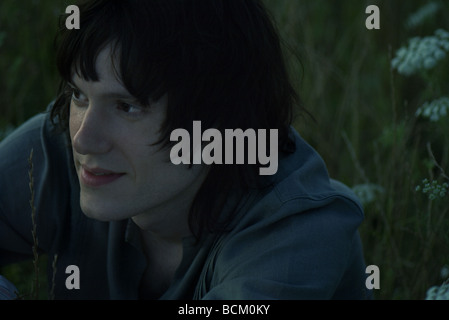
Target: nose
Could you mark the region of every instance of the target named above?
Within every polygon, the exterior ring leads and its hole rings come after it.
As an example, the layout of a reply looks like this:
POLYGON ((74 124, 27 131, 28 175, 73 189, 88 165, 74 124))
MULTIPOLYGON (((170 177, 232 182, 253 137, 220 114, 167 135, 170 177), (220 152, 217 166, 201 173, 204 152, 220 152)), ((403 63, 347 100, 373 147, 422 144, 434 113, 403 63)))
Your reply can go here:
POLYGON ((89 106, 81 108, 73 107, 76 109, 70 112, 70 128, 72 140, 72 146, 75 152, 82 155, 103 154, 107 153, 111 148, 110 134, 108 134, 109 130, 109 123, 104 113, 102 113, 100 109, 89 103, 89 106))

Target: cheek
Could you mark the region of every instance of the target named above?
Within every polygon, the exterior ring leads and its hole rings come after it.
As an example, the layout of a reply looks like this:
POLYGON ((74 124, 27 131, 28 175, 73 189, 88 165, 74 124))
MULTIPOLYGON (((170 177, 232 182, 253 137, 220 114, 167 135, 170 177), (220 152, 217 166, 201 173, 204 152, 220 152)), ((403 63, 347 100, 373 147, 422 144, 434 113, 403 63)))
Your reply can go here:
POLYGON ((81 123, 81 115, 73 110, 75 110, 75 109, 72 104, 74 103, 72 102, 71 101, 69 112, 69 129, 71 141, 73 142, 73 139, 75 135, 78 131, 80 127, 81 123))
POLYGON ((165 148, 161 150, 160 145, 150 146, 141 144, 134 146, 128 144, 126 150, 122 149, 127 156, 129 162, 133 165, 136 175, 136 181, 138 185, 144 186, 144 189, 156 189, 153 191, 158 193, 166 188, 167 184, 173 187, 180 183, 182 183, 188 171, 182 166, 177 166, 170 162, 170 151, 165 148))
POLYGON ((129 143, 127 146, 123 145, 122 152, 126 154, 129 160, 133 165, 136 171, 138 179, 141 180, 141 184, 149 184, 155 179, 159 179, 164 176, 173 169, 167 161, 168 157, 164 150, 158 150, 157 146, 151 146, 140 144, 130 148, 129 143))

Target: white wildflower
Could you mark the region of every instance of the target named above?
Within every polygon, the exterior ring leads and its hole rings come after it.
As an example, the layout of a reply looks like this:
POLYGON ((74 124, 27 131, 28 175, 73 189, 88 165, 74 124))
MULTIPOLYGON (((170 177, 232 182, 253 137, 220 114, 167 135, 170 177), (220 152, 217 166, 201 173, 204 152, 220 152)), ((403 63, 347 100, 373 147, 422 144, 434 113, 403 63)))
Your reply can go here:
POLYGON ((449 300, 449 283, 445 282, 440 286, 434 286, 428 289, 427 293, 426 294, 426 300, 449 300))
POLYGON ((435 33, 436 36, 442 39, 449 39, 449 32, 443 29, 438 29, 435 33))
POLYGON ((449 277, 449 266, 447 265, 445 265, 445 267, 444 265, 440 271, 440 277, 443 279, 448 279, 449 277))
POLYGON ((379 195, 380 194, 384 193, 384 188, 378 185, 374 184, 368 184, 361 184, 353 186, 352 189, 363 205, 365 205, 376 200, 379 195))
POLYGON ((418 192, 422 192, 422 193, 427 195, 429 200, 434 200, 440 198, 445 198, 448 193, 449 189, 449 183, 445 182, 441 184, 437 182, 439 181, 434 180, 430 181, 426 178, 427 179, 422 180, 422 184, 417 186, 416 185, 415 191, 418 192))
POLYGON ((449 32, 442 29, 438 29, 433 36, 421 37, 414 37, 408 40, 408 46, 399 48, 391 62, 392 68, 397 70, 400 74, 407 75, 411 75, 421 70, 426 70, 434 68, 438 63, 438 62, 446 57, 449 52, 449 32))
POLYGON ((440 8, 440 4, 439 3, 432 1, 434 2, 430 2, 423 6, 409 17, 406 22, 406 26, 410 28, 414 28, 420 25, 426 20, 437 13, 437 12, 440 8))
POLYGON ((448 115, 449 107, 449 97, 443 97, 432 101, 424 103, 420 108, 418 108, 415 114, 416 117, 422 117, 430 119, 430 121, 435 122, 448 115))

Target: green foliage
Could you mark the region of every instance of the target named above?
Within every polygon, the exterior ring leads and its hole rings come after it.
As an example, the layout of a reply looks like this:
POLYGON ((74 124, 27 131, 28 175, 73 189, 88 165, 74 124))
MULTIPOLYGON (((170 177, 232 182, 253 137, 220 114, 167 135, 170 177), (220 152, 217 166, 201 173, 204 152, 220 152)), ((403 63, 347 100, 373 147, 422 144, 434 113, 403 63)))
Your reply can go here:
POLYGON ((1 274, 15 285, 19 294, 19 299, 28 300, 46 300, 49 298, 48 293, 48 286, 46 273, 47 263, 47 256, 40 256, 38 269, 40 270, 38 281, 39 289, 38 294, 36 297, 35 278, 35 267, 32 261, 24 261, 1 268, 1 274))
POLYGON ((381 275, 381 289, 375 291, 375 297, 381 299, 426 299, 427 289, 440 283, 439 270, 449 263, 447 252, 449 241, 447 234, 449 228, 447 195, 442 198, 449 160, 449 135, 447 131, 446 101, 444 97, 448 96, 448 71, 449 63, 447 39, 449 3, 445 1, 330 1, 326 0, 306 1, 287 1, 265 0, 268 7, 272 9, 282 35, 300 58, 301 64, 290 61, 304 105, 317 119, 316 124, 305 117, 298 117, 295 125, 300 132, 320 153, 328 165, 330 175, 352 187, 363 203, 366 217, 360 229, 367 264, 379 265, 381 275), (369 31, 365 28, 365 7, 372 4, 378 5, 381 13, 381 30, 369 31), (434 189, 415 189, 425 179, 437 182, 434 189))
POLYGON ((57 79, 53 44, 57 26, 58 16, 64 12, 69 0, 60 1, 50 0, 35 0, 22 3, 12 0, 1 0, 0 5, 0 69, 1 73, 0 82, 0 126, 5 125, 6 120, 9 124, 16 126, 38 112, 43 111, 51 99, 55 97, 57 79))

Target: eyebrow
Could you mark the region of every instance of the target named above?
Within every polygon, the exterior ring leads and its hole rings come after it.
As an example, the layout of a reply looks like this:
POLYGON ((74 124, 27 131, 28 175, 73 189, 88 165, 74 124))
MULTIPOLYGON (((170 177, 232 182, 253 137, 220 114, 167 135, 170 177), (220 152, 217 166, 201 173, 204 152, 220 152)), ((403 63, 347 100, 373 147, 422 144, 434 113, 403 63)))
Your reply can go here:
MULTIPOLYGON (((128 92, 119 92, 114 91, 110 92, 106 92, 101 94, 102 97, 105 97, 119 99, 130 100, 135 102, 139 102, 139 100, 128 92)), ((67 82, 68 85, 84 94, 84 92, 75 84, 73 80, 67 82)))

